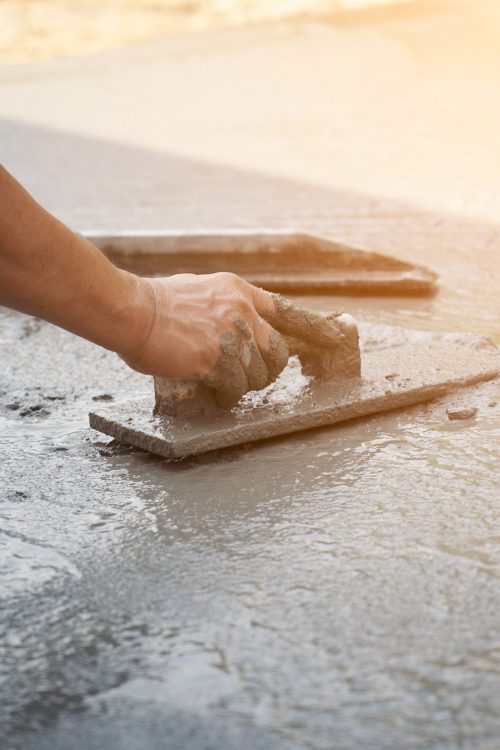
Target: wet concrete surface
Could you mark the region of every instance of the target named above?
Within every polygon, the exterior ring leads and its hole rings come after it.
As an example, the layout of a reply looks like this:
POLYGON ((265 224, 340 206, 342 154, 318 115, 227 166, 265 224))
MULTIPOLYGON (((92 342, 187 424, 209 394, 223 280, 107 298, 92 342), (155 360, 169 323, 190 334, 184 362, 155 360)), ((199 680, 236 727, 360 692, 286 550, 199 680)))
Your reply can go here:
POLYGON ((2 493, 1 730, 9 748, 118 748, 208 747, 317 748, 345 748, 478 748, 499 736, 500 554, 498 544, 498 449, 500 445, 500 387, 498 380, 468 389, 465 403, 480 407, 474 419, 451 423, 446 411, 464 406, 456 394, 438 402, 350 424, 173 463, 113 443, 87 428, 87 412, 102 400, 133 402, 151 388, 150 380, 131 372, 113 356, 50 326, 4 310, 1 317, 3 363, 0 405, 2 462, 0 468, 2 493))
MULTIPOLYGON (((39 321, 3 310, 0 314, 0 559, 2 578, 0 616, 0 744, 11 750, 273 748, 409 750, 497 750, 500 736, 500 526, 499 515, 500 383, 496 381, 428 405, 175 464, 117 445, 88 430, 87 413, 105 401, 129 402, 151 392, 150 380, 134 374, 110 354, 39 321), (448 412, 478 408, 468 419, 449 420, 448 412)), ((318 310, 343 309, 364 320, 438 331, 471 331, 500 338, 499 228, 494 219, 499 171, 496 167, 498 20, 487 3, 469 19, 454 11, 369 27, 252 30, 199 42, 178 40, 92 58, 0 71, 0 134, 6 165, 53 211, 75 228, 87 230, 291 226, 428 265, 440 273, 440 291, 434 299, 300 298, 318 310), (312 73, 329 65, 328 86, 312 73), (474 33, 479 22, 486 29, 480 45, 474 33)))

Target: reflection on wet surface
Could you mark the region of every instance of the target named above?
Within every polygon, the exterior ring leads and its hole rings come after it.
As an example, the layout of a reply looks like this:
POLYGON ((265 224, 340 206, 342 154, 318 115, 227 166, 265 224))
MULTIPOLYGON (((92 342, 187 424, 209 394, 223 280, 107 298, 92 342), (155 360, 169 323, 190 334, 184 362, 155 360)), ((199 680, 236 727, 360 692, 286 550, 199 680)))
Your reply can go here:
MULTIPOLYGON (((6 355, 1 387, 1 567, 6 572, 2 584, 0 678, 3 682, 0 726, 14 748, 164 748, 166 736, 174 747, 331 748, 333 735, 339 748, 380 747, 477 748, 499 736, 500 680, 500 555, 498 453, 500 442, 500 387, 497 380, 429 405, 173 464, 112 442, 87 430, 86 413, 101 398, 123 400, 150 388, 149 381, 128 371, 113 356, 42 323, 16 346, 26 329, 26 318, 5 311, 0 320, 6 355), (464 400, 480 408, 474 420, 449 422, 445 409, 464 400)), ((395 300, 379 318, 391 318, 395 300)), ((305 301, 326 308, 325 299, 305 301)))

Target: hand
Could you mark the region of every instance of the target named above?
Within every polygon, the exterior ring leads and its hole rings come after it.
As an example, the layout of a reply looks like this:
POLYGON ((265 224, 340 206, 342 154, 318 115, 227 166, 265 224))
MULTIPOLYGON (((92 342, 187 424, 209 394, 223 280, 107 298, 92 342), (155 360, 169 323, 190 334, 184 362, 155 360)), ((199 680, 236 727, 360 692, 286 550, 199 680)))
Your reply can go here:
POLYGON ((282 336, 265 321, 263 316, 274 314, 275 306, 273 296, 231 273, 216 273, 208 275, 180 274, 167 278, 137 279, 140 298, 139 313, 143 318, 138 328, 143 333, 133 351, 122 356, 126 363, 139 372, 173 379, 198 380, 215 389, 219 405, 227 407, 234 405, 246 391, 262 388, 275 380, 288 361, 288 348, 282 336))

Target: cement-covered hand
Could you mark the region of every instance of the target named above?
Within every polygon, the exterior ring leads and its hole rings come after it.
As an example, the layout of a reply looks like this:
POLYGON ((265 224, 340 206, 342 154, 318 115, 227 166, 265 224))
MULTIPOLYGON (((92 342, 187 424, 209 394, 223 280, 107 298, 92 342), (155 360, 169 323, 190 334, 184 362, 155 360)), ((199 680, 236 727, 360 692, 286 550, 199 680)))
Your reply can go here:
POLYGON ((128 365, 141 372, 178 380, 199 380, 215 389, 218 404, 227 408, 232 406, 249 390, 261 389, 276 379, 288 362, 288 349, 283 337, 263 318, 273 314, 275 304, 271 295, 231 273, 217 273, 208 275, 179 274, 168 278, 138 279, 139 292, 142 296, 142 314, 151 321, 138 327, 145 333, 133 350, 121 355, 128 365))

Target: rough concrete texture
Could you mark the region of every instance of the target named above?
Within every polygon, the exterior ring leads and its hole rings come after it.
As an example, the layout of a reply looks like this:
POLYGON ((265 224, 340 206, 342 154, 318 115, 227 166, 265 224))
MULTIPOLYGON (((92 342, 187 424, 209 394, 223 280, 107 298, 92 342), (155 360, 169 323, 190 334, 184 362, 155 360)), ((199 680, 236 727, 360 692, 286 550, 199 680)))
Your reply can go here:
POLYGON ((105 234, 95 231, 82 232, 120 267, 146 275, 166 275, 183 272, 206 273, 221 271, 231 271, 242 276, 252 283, 272 291, 293 292, 332 292, 343 293, 428 295, 436 291, 437 274, 423 266, 408 262, 376 252, 364 251, 343 243, 291 230, 220 230, 144 232, 125 231, 105 234))
POLYGON ((368 326, 363 333, 367 343, 363 350, 362 377, 338 381, 307 377, 302 375, 299 361, 292 362, 276 382, 264 390, 250 393, 230 412, 222 411, 206 416, 152 416, 152 400, 90 412, 90 426, 121 441, 168 458, 181 458, 227 447, 295 432, 411 405, 441 396, 455 389, 496 377, 500 371, 500 353, 495 344, 485 337, 436 335, 378 327, 372 329, 368 326))

